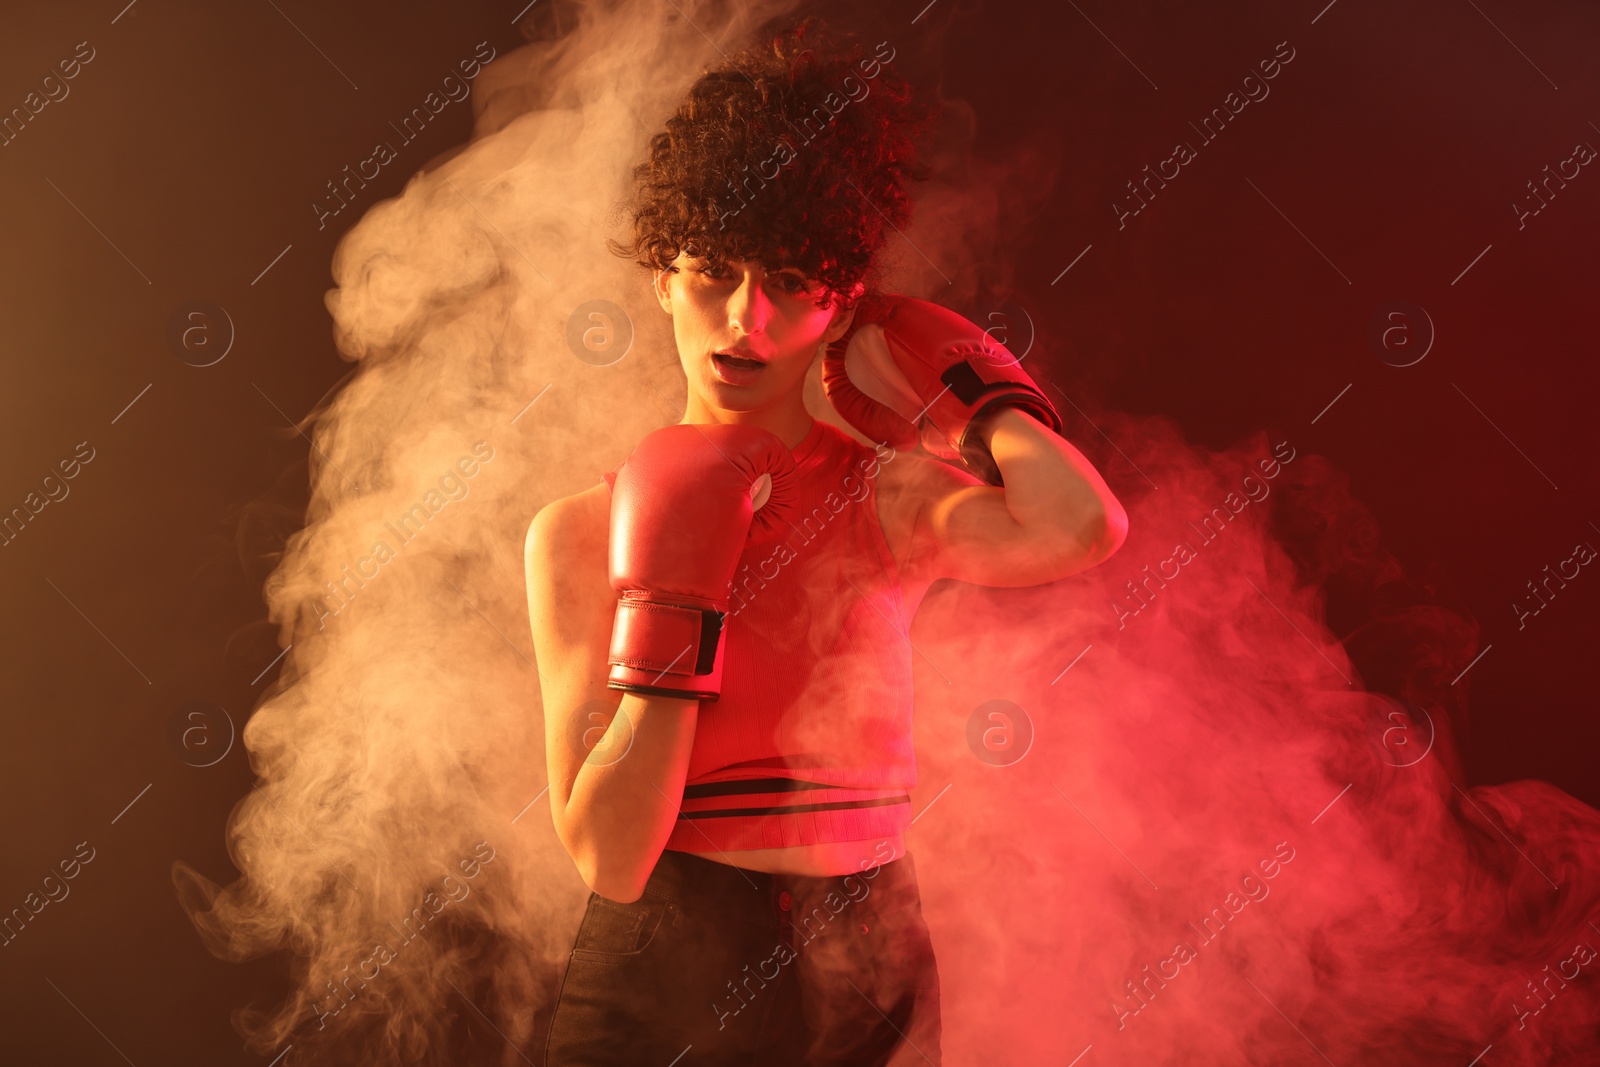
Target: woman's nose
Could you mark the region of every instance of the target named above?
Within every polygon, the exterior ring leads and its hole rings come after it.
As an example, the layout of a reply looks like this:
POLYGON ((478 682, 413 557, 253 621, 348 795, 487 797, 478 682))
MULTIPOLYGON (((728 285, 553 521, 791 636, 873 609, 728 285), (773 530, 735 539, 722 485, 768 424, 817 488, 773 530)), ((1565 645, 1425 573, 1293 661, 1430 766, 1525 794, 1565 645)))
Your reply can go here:
POLYGON ((729 305, 729 321, 741 334, 752 335, 763 332, 771 311, 771 304, 754 272, 746 272, 739 285, 730 298, 729 305))

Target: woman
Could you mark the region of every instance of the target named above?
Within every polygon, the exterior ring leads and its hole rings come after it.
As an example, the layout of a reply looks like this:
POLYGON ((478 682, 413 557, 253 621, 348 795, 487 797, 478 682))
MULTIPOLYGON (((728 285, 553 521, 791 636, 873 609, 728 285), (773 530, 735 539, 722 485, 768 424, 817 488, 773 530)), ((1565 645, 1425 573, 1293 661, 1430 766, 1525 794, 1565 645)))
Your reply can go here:
POLYGON ((554 826, 592 893, 563 981, 546 1048, 548 1063, 940 1063, 938 975, 904 833, 912 818, 911 619, 929 584, 942 577, 1002 587, 1050 582, 1102 561, 1123 542, 1127 517, 1092 466, 1058 434, 1058 415, 1019 363, 966 320, 931 304, 867 291, 875 254, 910 215, 906 180, 923 176, 913 145, 927 118, 892 67, 893 51, 825 46, 812 20, 764 48, 736 55, 700 78, 636 172, 633 241, 617 248, 651 269, 656 298, 670 316, 688 391, 682 422, 649 435, 597 486, 544 507, 528 529, 529 606, 541 676, 554 826), (826 347, 825 386, 836 407, 876 449, 813 417, 802 396, 808 370, 826 347), (910 452, 923 428, 946 439, 957 465, 910 452))

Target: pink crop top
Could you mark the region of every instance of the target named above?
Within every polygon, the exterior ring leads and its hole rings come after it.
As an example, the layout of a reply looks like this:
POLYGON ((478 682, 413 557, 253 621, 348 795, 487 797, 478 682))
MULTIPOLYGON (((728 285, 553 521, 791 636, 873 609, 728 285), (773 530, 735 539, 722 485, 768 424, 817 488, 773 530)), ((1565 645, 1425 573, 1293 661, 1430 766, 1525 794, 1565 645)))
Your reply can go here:
MULTIPOLYGON (((721 697, 701 703, 678 821, 665 848, 690 852, 710 852, 870 839, 902 833, 912 818, 909 792, 917 780, 912 732, 912 652, 895 563, 877 517, 875 481, 883 456, 818 419, 796 448, 797 509, 788 531, 746 544, 730 593, 721 697)), ((615 469, 603 477, 610 487, 615 469)))

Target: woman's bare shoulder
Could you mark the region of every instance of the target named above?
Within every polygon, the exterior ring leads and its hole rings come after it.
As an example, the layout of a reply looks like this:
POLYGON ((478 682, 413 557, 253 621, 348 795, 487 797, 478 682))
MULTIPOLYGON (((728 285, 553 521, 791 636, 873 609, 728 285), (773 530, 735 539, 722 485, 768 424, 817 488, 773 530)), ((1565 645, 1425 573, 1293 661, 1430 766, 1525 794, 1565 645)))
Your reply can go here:
POLYGON ((610 619, 608 608, 615 600, 608 579, 609 489, 602 484, 552 501, 538 511, 530 523, 525 544, 525 577, 536 650, 553 662, 561 662, 562 650, 604 641, 610 619))
POLYGON ((535 514, 528 528, 525 544, 525 556, 530 562, 538 557, 568 559, 607 545, 609 534, 610 489, 602 482, 582 491, 550 501, 535 514))

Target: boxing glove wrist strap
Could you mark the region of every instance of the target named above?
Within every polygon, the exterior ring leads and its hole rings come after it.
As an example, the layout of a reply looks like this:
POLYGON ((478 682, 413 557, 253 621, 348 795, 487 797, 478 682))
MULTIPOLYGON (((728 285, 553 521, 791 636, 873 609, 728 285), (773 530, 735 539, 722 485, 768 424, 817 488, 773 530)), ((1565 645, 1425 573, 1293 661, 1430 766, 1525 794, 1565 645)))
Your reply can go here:
POLYGON ((617 603, 609 660, 611 667, 607 688, 651 694, 714 700, 719 695, 716 675, 721 639, 723 614, 715 610, 624 595, 617 603))

